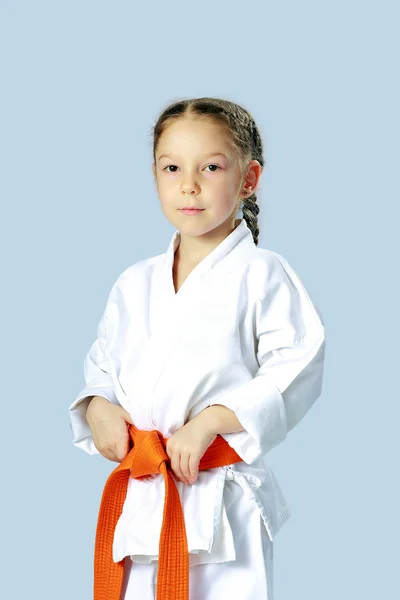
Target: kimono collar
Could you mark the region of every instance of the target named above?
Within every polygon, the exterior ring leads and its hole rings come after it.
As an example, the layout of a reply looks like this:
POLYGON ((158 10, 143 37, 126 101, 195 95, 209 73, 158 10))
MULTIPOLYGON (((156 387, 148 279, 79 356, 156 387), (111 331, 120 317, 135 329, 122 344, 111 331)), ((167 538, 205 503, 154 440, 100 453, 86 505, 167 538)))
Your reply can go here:
MULTIPOLYGON (((238 226, 221 242, 196 266, 196 271, 202 271, 205 269, 212 269, 214 265, 234 248, 238 246, 247 246, 251 245, 255 248, 255 244, 252 233, 244 218, 242 218, 238 226)), ((176 230, 173 235, 166 253, 165 267, 168 269, 172 268, 174 260, 174 255, 180 243, 181 238, 179 230, 176 230)))

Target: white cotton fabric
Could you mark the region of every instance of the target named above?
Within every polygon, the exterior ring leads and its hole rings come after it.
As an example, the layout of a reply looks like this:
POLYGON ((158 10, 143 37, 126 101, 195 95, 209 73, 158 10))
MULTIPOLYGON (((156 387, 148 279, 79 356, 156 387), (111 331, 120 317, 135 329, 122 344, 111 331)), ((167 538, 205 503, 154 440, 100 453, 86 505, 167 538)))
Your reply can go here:
MULTIPOLYGON (((189 600, 220 600, 224 598, 240 598, 240 600, 273 600, 274 575, 273 570, 273 544, 268 535, 258 509, 253 503, 244 500, 242 489, 237 484, 234 478, 228 475, 224 488, 224 504, 233 535, 234 549, 231 560, 220 563, 216 561, 190 566, 189 577, 189 600)), ((152 600, 156 599, 158 567, 157 561, 146 564, 138 564, 126 556, 124 568, 124 578, 120 600, 152 600)))
MULTIPOLYGON (((259 515, 271 542, 292 513, 265 455, 283 441, 309 410, 321 393, 325 344, 323 323, 302 282, 288 262, 276 252, 257 247, 244 218, 232 233, 198 264, 175 295, 172 272, 174 254, 180 242, 180 232, 175 231, 166 252, 133 264, 122 273, 112 287, 98 326, 97 336, 84 360, 85 385, 69 408, 74 445, 91 454, 97 454, 85 416, 88 396, 99 395, 127 409, 138 429, 159 430, 166 439, 204 409, 214 404, 222 404, 234 411, 245 430, 221 435, 244 461, 200 472, 195 485, 187 485, 175 478, 184 512, 191 567, 235 560, 235 529, 228 517, 224 497, 227 481, 233 481, 241 495, 241 503, 244 513, 251 506, 259 515)), ((157 560, 165 493, 164 480, 161 474, 140 481, 130 478, 124 507, 115 531, 113 547, 114 562, 130 556, 134 562, 150 565, 157 560)))

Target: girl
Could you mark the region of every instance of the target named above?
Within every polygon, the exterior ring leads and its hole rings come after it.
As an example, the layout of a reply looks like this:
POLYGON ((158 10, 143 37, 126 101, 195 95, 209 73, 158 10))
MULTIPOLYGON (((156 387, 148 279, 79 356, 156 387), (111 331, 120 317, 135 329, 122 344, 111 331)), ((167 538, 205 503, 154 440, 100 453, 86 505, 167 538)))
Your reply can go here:
POLYGON ((273 600, 273 539, 291 514, 274 474, 262 457, 284 440, 321 394, 325 344, 323 322, 300 279, 285 259, 276 252, 258 247, 257 186, 264 164, 262 140, 254 120, 245 108, 221 99, 201 98, 176 102, 164 109, 154 128, 153 173, 163 215, 177 228, 165 253, 137 262, 126 269, 113 285, 93 343, 84 361, 85 386, 69 408, 74 444, 90 454, 98 453, 120 464, 110 476, 103 495, 96 539, 95 572, 95 598, 111 600, 216 600, 224 596, 244 600, 273 600), (240 207, 243 218, 236 218, 240 207))

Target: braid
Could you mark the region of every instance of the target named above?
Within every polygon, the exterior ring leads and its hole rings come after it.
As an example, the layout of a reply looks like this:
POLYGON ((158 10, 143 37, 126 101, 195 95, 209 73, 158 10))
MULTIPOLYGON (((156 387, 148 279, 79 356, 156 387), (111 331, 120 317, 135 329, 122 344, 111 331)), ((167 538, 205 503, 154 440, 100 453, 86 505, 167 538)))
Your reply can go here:
POLYGON ((249 228, 252 231, 254 242, 257 246, 258 244, 259 229, 257 216, 259 212, 259 207, 257 203, 257 196, 255 192, 249 197, 244 199, 242 209, 243 216, 249 228))
MULTIPOLYGON (((257 203, 257 195, 254 191, 249 197, 243 199, 242 214, 247 224, 253 235, 254 243, 258 245, 259 228, 258 221, 258 216, 260 209, 257 203)), ((251 160, 256 159, 263 168, 264 164, 262 142, 258 129, 253 118, 250 117, 250 122, 247 126, 251 143, 251 160)))

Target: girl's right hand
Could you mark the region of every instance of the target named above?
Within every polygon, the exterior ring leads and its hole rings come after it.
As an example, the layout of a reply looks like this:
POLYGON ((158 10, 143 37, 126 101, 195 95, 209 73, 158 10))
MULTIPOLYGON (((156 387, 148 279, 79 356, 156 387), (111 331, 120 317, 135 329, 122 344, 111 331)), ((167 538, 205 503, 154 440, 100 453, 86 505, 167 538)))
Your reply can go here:
POLYGON ((130 446, 130 437, 128 431, 129 424, 132 424, 131 415, 121 406, 113 404, 105 398, 98 396, 94 396, 90 401, 86 413, 86 418, 92 433, 93 442, 100 453, 106 458, 112 461, 121 462, 127 456, 130 446))

